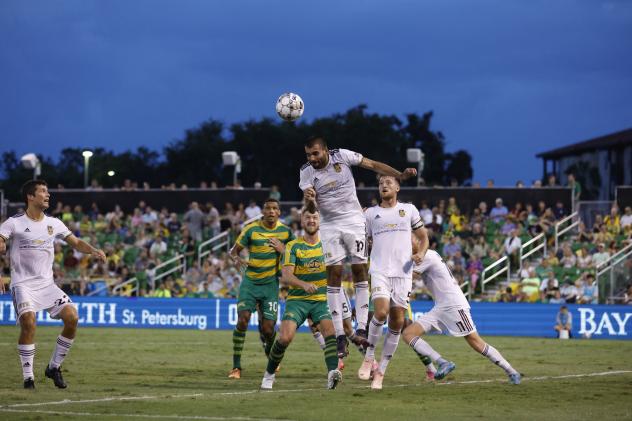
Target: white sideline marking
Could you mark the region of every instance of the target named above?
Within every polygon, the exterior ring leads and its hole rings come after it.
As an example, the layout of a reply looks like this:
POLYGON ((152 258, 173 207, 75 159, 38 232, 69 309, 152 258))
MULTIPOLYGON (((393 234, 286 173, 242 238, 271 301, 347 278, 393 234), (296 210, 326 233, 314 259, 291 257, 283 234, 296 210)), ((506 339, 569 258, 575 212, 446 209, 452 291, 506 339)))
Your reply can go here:
MULTIPOLYGON (((158 341, 154 341, 150 342, 148 341, 146 342, 139 342, 132 344, 128 344, 134 346, 163 346, 167 345, 176 346, 187 346, 200 345, 198 346, 206 345, 206 346, 210 345, 210 341, 206 342, 181 342, 183 343, 164 341, 162 342, 158 341)), ((85 342, 81 341, 73 345, 73 349, 84 345, 91 346, 115 346, 120 347, 120 343, 116 342, 85 342)), ((0 346, 17 346, 17 341, 15 342, 0 342, 0 346)))
POLYGON ((114 413, 102 413, 80 412, 58 411, 34 410, 6 409, 0 409, 0 412, 17 413, 26 413, 31 414, 35 413, 42 414, 59 415, 82 416, 95 417, 93 416, 124 418, 132 418, 169 419, 181 419, 204 420, 214 420, 219 421, 230 420, 253 421, 290 421, 292 420, 272 419, 266 418, 234 417, 206 416, 199 416, 193 415, 189 416, 177 415, 126 414, 114 413))
MULTIPOLYGON (((265 394, 274 393, 290 393, 316 391, 323 391, 326 389, 320 388, 306 388, 302 389, 260 391, 260 389, 230 392, 201 393, 191 394, 178 394, 154 396, 146 395, 133 397, 110 397, 86 400, 67 400, 49 402, 29 403, 23 403, 0 406, 0 411, 8 411, 14 408, 32 407, 52 405, 77 404, 122 401, 145 400, 157 399, 199 397, 228 396, 234 395, 237 396, 261 393, 265 394)), ((581 378, 627 374, 632 373, 632 370, 619 370, 617 371, 597 372, 591 373, 554 376, 524 377, 522 381, 537 381, 552 380, 572 378, 581 378)), ((481 384, 486 383, 507 382, 506 378, 504 379, 494 379, 463 381, 445 382, 437 382, 436 386, 481 384)), ((388 385, 384 385, 384 389, 421 386, 429 383, 388 385)), ((349 389, 368 389, 370 385, 364 386, 354 386, 349 389)), ((222 419, 239 419, 237 418, 219 418, 222 419)), ((61 412, 52 412, 61 414, 61 412)))

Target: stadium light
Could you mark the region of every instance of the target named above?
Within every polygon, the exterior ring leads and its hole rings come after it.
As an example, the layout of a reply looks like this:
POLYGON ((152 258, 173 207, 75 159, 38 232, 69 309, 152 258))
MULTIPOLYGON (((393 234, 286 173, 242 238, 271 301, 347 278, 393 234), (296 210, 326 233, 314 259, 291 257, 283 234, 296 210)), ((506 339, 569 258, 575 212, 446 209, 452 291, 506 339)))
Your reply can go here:
POLYGON ((87 188, 88 186, 89 174, 89 158, 93 156, 93 152, 89 150, 83 150, 82 154, 84 158, 84 188, 88 189, 87 188))
POLYGON ((224 166, 234 166, 233 179, 233 186, 237 186, 237 176, 241 171, 241 162, 240 157, 237 152, 233 151, 226 151, 222 153, 222 160, 224 166))
POLYGON ((422 179, 421 174, 423 170, 424 166, 424 158, 425 156, 423 152, 420 148, 408 148, 406 152, 407 154, 407 158, 408 162, 413 163, 417 163, 417 186, 419 187, 422 179))
POLYGON ((115 171, 111 170, 110 169, 107 173, 107 175, 111 177, 115 175, 116 174, 115 171))
POLYGON ((21 161, 22 165, 25 169, 33 169, 33 179, 35 180, 41 173, 41 163, 36 154, 32 153, 27 153, 21 157, 21 161))

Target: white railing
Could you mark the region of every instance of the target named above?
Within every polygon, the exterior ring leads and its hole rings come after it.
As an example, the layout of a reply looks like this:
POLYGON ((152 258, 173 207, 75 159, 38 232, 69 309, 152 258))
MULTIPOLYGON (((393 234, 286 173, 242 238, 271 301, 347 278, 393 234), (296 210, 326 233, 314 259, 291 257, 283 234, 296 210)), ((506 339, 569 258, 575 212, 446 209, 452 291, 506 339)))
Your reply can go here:
MULTIPOLYGON (((596 271, 596 279, 599 296, 599 302, 601 303, 604 298, 607 302, 614 299, 615 285, 615 281, 614 270, 617 266, 619 264, 631 256, 632 256, 632 242, 609 258, 609 259, 597 266, 596 271), (609 294, 605 292, 604 285, 600 282, 601 276, 609 272, 608 278, 610 282, 609 294)), ((632 272, 629 276, 632 277, 632 272)))
POLYGON ((507 281, 510 281, 510 262, 507 256, 504 256, 498 260, 487 267, 485 267, 481 275, 481 292, 485 292, 485 285, 490 282, 504 273, 506 273, 507 281), (503 264, 506 263, 506 265, 488 277, 486 275, 494 268, 503 264))
MULTIPOLYGON (((152 290, 155 288, 156 282, 178 271, 182 276, 186 271, 186 256, 183 254, 179 254, 172 258, 161 263, 154 268, 156 274, 158 273, 152 280, 153 285, 152 290), (162 269, 171 265, 174 266, 162 272, 157 273, 162 269)), ((127 281, 116 285, 112 290, 112 295, 120 295, 123 289, 131 285, 131 288, 128 293, 131 295, 138 292, 139 288, 139 280, 135 277, 127 281)))
MULTIPOLYGON (((202 268, 202 263, 205 257, 212 253, 225 247, 227 252, 230 250, 230 229, 228 229, 223 232, 203 242, 198 246, 197 255, 198 267, 202 268)), ((245 226, 261 218, 263 216, 261 215, 256 216, 245 221, 241 226, 245 226)))
POLYGON ((554 225, 554 231, 555 251, 557 252, 559 245, 559 239, 566 233, 578 226, 580 222, 579 213, 575 212, 570 215, 564 218, 558 222, 554 225), (563 228, 560 227, 570 221, 571 223, 567 226, 563 228))
POLYGON ((468 300, 471 300, 472 294, 471 286, 471 282, 469 281, 464 281, 460 286, 461 289, 468 300))
POLYGON ((520 260, 519 261, 519 270, 522 270, 523 265, 523 261, 527 259, 528 257, 541 250, 544 258, 546 255, 546 245, 547 241, 544 233, 542 233, 528 241, 522 245, 519 251, 520 260), (525 252, 526 248, 532 245, 532 244, 536 244, 529 251, 525 252))

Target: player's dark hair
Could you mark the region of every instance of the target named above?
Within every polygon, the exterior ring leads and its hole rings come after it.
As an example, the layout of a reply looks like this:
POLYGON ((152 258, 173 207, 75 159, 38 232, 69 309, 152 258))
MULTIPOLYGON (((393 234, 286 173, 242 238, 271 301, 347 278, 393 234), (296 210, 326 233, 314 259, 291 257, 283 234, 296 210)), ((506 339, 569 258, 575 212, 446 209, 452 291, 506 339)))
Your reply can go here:
POLYGON ((271 202, 275 203, 280 207, 280 201, 274 198, 270 197, 263 202, 263 204, 265 208, 265 204, 271 202))
POLYGON ((329 148, 328 147, 326 142, 324 138, 320 136, 310 136, 306 141, 304 145, 305 147, 310 148, 311 148, 318 144, 322 146, 324 150, 325 149, 329 148))
POLYGON ((28 195, 35 195, 38 186, 42 185, 47 187, 47 181, 40 179, 30 180, 24 183, 21 188, 21 194, 24 201, 28 207, 28 195))
POLYGON ((381 178, 386 177, 391 177, 396 181, 398 185, 401 185, 400 180, 398 177, 388 175, 378 174, 377 173, 376 178, 379 185, 379 181, 380 183, 381 178))
POLYGON ((314 201, 307 201, 301 210, 301 213, 307 212, 308 213, 313 213, 311 214, 319 213, 319 211, 314 201))

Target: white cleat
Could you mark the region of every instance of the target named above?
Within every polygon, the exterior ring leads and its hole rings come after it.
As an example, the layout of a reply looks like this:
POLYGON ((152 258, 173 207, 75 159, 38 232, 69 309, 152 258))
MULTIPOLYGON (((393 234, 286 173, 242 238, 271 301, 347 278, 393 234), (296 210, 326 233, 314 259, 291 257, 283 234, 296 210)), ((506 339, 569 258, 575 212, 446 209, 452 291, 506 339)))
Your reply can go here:
POLYGON ((369 380, 371 377, 372 372, 373 368, 374 360, 369 360, 365 358, 362 363, 361 367, 358 370, 358 378, 361 380, 369 380))
POLYGON ((334 370, 329 371, 328 375, 327 388, 331 390, 335 389, 337 386, 342 380, 342 373, 338 369, 334 369, 334 370))
POLYGON ((381 390, 384 376, 379 370, 375 370, 374 374, 373 375, 373 379, 371 385, 371 389, 374 390, 381 390))
POLYGON ((266 371, 262 380, 261 387, 260 385, 261 390, 272 390, 274 381, 275 379, 275 374, 270 374, 266 371))

